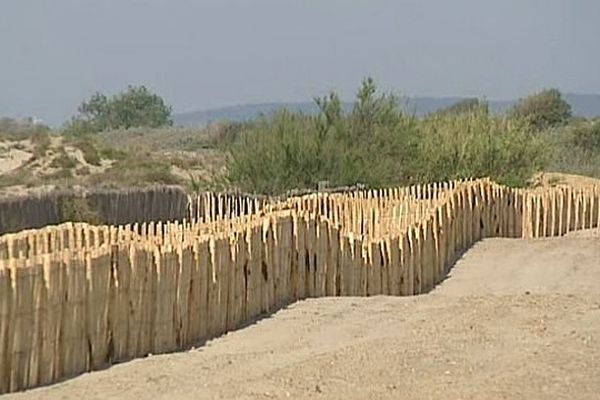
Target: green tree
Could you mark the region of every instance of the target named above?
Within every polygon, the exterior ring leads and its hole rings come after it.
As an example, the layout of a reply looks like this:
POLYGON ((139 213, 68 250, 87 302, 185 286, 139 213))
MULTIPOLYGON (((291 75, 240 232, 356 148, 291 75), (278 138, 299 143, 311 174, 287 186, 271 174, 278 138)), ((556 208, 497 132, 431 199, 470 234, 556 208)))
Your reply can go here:
POLYGON ((525 120, 531 124, 531 126, 538 130, 542 130, 546 128, 563 124, 569 120, 572 116, 571 107, 562 97, 561 92, 557 89, 554 88, 550 89, 546 89, 520 100, 512 109, 512 115, 525 120))
POLYGON ((367 78, 358 90, 353 108, 349 113, 342 113, 340 97, 335 93, 314 100, 320 111, 316 117, 282 111, 271 117, 260 118, 253 127, 241 135, 241 140, 232 147, 228 165, 229 181, 244 190, 268 193, 279 193, 296 188, 316 188, 319 182, 326 181, 335 186, 345 186, 359 183, 374 186, 392 185, 410 179, 417 137, 414 117, 402 113, 393 95, 379 94, 372 80, 367 78))
POLYGON ((75 133, 82 133, 99 132, 114 129, 127 129, 133 127, 156 127, 169 126, 173 125, 172 110, 161 97, 151 92, 144 86, 129 86, 128 89, 110 98, 101 93, 95 93, 89 99, 81 104, 78 109, 79 115, 73 118, 66 130, 75 133))

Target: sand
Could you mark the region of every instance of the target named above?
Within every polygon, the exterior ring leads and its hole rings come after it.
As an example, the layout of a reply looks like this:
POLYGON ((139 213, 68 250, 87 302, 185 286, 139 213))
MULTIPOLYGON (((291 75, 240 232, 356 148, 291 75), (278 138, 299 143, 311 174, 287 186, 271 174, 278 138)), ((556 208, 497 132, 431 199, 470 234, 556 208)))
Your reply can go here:
POLYGON ((17 141, 13 142, 9 141, 0 141, 0 175, 9 173, 24 165, 28 161, 29 161, 33 154, 31 150, 31 146, 30 141, 17 141))
POLYGON ((576 188, 581 186, 598 185, 600 184, 600 179, 587 176, 546 171, 535 175, 531 180, 532 187, 549 187, 557 185, 568 185, 576 188))
POLYGON ((448 278, 429 294, 414 297, 328 298, 300 301, 247 327, 221 337, 196 350, 135 360, 49 386, 7 396, 8 399, 306 399, 599 399, 600 394, 600 239, 596 234, 579 234, 572 237, 536 240, 487 239, 478 243, 460 259, 448 278))

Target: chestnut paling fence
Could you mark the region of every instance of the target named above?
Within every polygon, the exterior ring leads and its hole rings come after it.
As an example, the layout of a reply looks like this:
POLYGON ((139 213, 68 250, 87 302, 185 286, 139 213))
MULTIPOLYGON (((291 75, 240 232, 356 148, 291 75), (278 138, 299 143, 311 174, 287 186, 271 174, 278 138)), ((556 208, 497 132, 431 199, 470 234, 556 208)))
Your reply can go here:
POLYGON ((34 194, 19 196, 0 196, 0 234, 16 232, 26 229, 40 228, 49 225, 58 224, 77 217, 74 213, 84 203, 87 212, 98 222, 109 224, 123 224, 131 222, 147 220, 164 220, 181 219, 185 217, 189 206, 189 196, 182 188, 175 186, 158 186, 149 188, 136 188, 120 190, 64 191, 55 191, 48 193, 34 194))
POLYGON ((136 357, 188 348, 232 330, 259 316, 306 297, 333 296, 412 295, 428 292, 445 276, 457 257, 475 242, 485 237, 538 237, 559 236, 573 230, 600 227, 600 187, 559 187, 533 190, 511 189, 485 179, 389 189, 306 195, 275 201, 238 200, 234 195, 200 195, 190 210, 191 219, 167 223, 157 222, 120 226, 96 226, 80 223, 69 223, 0 236, 0 394, 45 384, 136 357))

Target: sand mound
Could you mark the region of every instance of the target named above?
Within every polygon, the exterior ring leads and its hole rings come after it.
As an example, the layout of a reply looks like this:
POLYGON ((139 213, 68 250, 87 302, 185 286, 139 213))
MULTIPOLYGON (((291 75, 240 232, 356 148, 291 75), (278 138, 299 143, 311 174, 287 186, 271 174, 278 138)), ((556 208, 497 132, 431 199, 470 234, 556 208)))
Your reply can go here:
POLYGON ((14 171, 24 165, 29 161, 33 154, 31 150, 31 144, 29 140, 22 141, 0 141, 0 175, 14 171))
POLYGON ((561 185, 569 185, 575 187, 594 185, 600 185, 600 179, 579 175, 568 174, 553 172, 544 172, 535 176, 531 181, 531 186, 537 187, 541 186, 543 187, 561 185))

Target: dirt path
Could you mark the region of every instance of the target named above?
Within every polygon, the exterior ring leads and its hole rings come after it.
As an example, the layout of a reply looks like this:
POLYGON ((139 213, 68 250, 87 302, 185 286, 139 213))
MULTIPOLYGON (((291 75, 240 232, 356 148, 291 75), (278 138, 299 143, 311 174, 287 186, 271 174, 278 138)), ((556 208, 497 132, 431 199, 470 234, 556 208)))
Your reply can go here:
POLYGON ((103 371, 86 374, 59 384, 6 397, 17 399, 269 399, 273 398, 362 399, 599 399, 600 392, 600 238, 579 236, 535 241, 492 239, 480 242, 459 261, 449 278, 428 295, 406 298, 385 297, 312 299, 297 303, 253 325, 215 340, 200 349, 128 362, 103 371))

